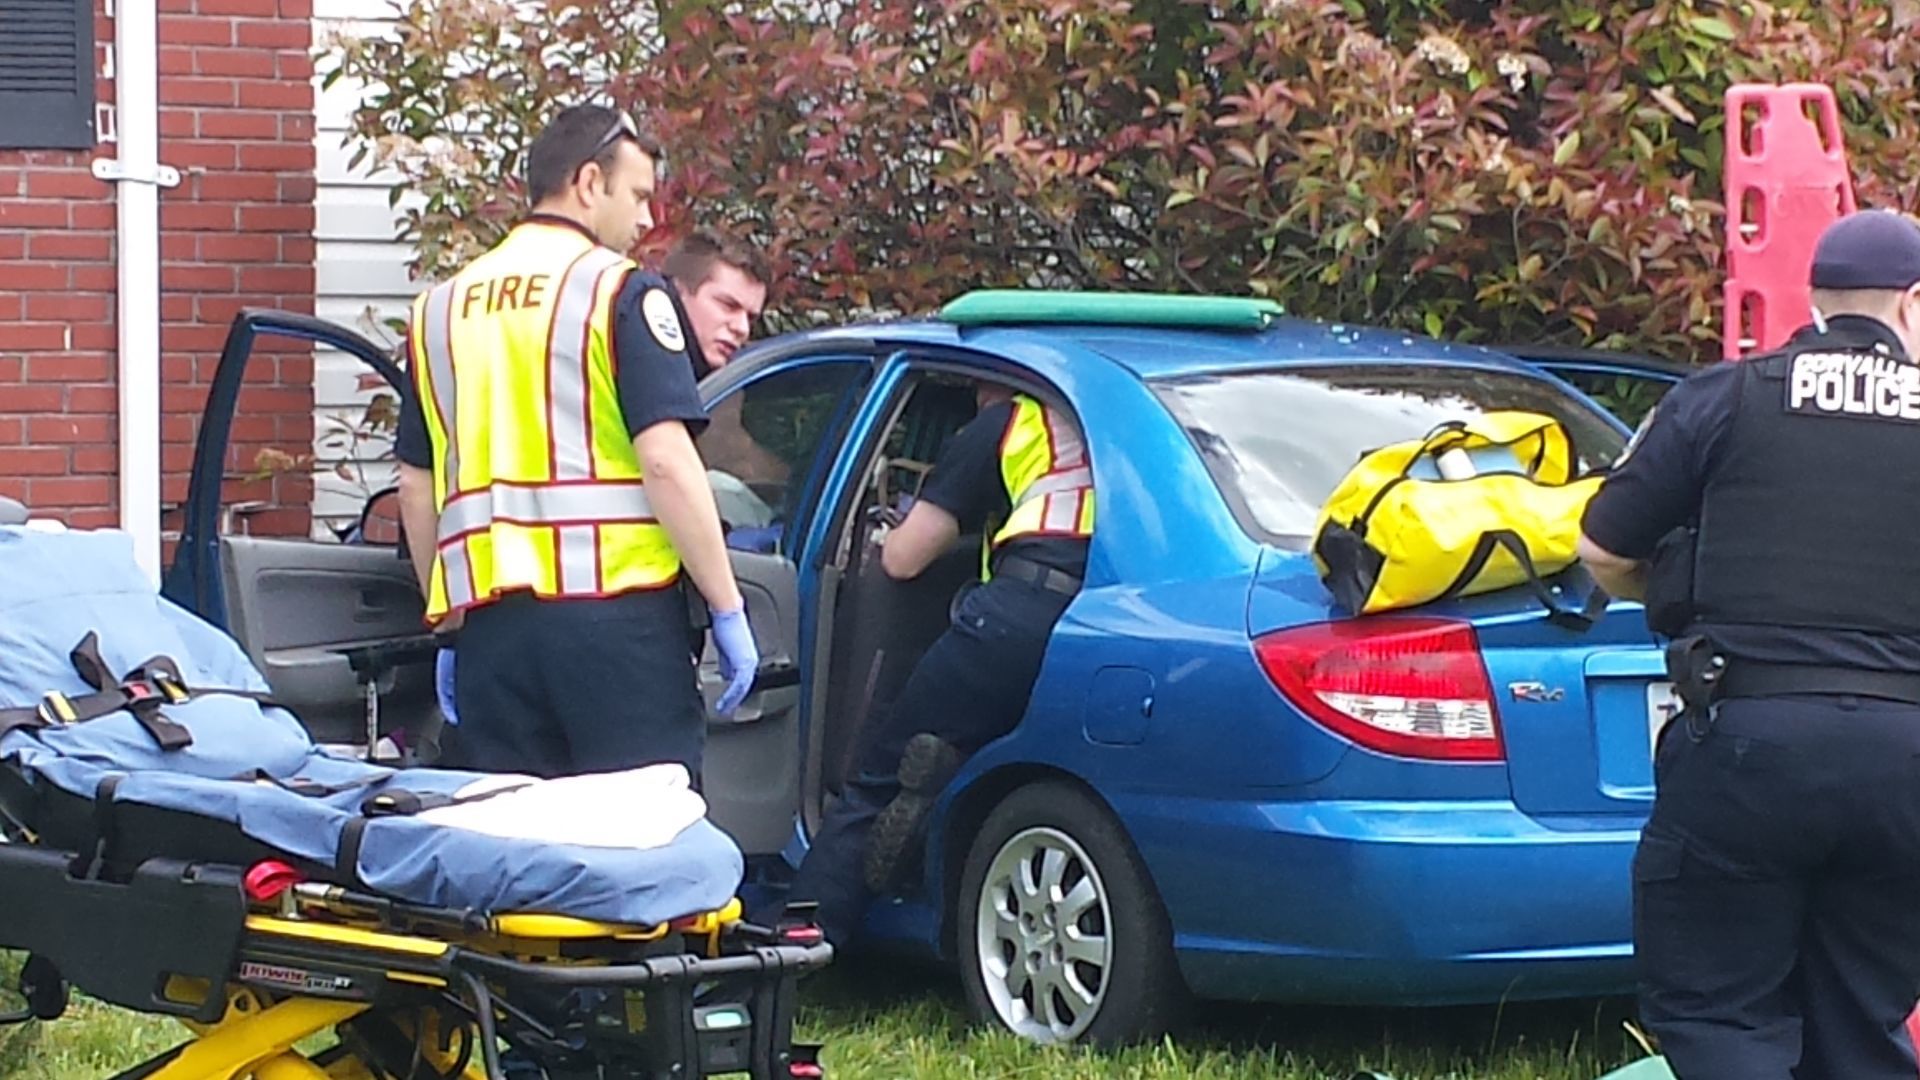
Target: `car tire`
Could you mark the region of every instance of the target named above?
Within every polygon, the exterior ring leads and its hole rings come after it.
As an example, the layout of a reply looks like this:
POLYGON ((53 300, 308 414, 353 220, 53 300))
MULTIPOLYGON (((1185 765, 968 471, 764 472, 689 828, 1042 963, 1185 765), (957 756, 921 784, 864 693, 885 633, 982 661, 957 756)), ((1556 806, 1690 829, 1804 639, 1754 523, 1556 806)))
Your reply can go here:
POLYGON ((1187 1001, 1186 989, 1176 965, 1168 916, 1130 840, 1108 810, 1073 784, 1049 782, 1018 789, 988 815, 967 855, 958 895, 955 943, 966 997, 973 1015, 1037 1043, 1082 1043, 1111 1046, 1157 1039, 1176 1025, 1187 1001))

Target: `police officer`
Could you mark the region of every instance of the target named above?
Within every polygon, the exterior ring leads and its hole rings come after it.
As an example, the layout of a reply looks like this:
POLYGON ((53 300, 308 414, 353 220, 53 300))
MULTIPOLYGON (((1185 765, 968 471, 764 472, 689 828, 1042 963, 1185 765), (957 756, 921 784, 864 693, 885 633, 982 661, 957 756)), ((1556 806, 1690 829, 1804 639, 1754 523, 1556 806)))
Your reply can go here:
POLYGON ((1891 212, 1849 214, 1820 237, 1810 277, 1815 319, 1778 351, 1701 371, 1673 389, 1584 513, 1581 557, 1614 595, 1647 599, 1650 625, 1672 638, 1667 659, 1685 708, 1664 730, 1656 751, 1657 798, 1632 864, 1642 1017, 1680 1080, 1913 1080, 1917 1060, 1902 1024, 1920 998, 1920 366, 1920 224, 1891 212))
POLYGON ((649 225, 657 152, 627 115, 595 105, 562 111, 530 147, 527 177, 533 208, 496 247, 414 301, 409 341, 410 378, 396 444, 405 527, 436 630, 459 632, 453 696, 458 718, 447 761, 467 768, 553 776, 678 761, 698 779, 705 731, 683 570, 707 602, 727 687, 717 707, 728 714, 748 691, 758 660, 701 462, 691 438, 706 420, 693 382, 684 314, 665 279, 639 270, 624 254, 649 225))
MULTIPOLYGON (((753 247, 704 229, 696 229, 674 247, 661 266, 683 306, 692 335, 695 379, 700 379, 730 362, 739 348, 747 344, 766 303, 768 271, 764 258, 753 247)), ((699 446, 720 503, 723 521, 738 528, 743 518, 728 511, 750 507, 751 528, 764 527, 773 512, 748 485, 785 485, 791 469, 786 462, 753 439, 742 419, 743 393, 734 393, 714 404, 699 446)), ((730 530, 729 545, 739 546, 730 530)))
POLYGON ((932 802, 967 756, 1013 728, 1023 715, 1052 629, 1081 586, 1094 519, 1094 487, 1081 432, 1068 415, 1027 395, 985 386, 977 394, 981 411, 947 442, 912 506, 882 541, 882 569, 895 580, 914 579, 966 532, 984 533, 983 582, 959 599, 950 625, 918 663, 889 711, 879 719, 838 801, 828 810, 790 891, 791 901, 818 903, 816 921, 831 943, 844 944, 858 927, 872 893, 896 884, 916 845, 932 802))
POLYGON ((738 349, 749 342, 754 324, 760 317, 767 301, 769 273, 765 258, 751 246, 707 229, 695 229, 672 248, 660 268, 674 287, 686 313, 697 347, 694 358, 696 380, 726 365, 738 349))

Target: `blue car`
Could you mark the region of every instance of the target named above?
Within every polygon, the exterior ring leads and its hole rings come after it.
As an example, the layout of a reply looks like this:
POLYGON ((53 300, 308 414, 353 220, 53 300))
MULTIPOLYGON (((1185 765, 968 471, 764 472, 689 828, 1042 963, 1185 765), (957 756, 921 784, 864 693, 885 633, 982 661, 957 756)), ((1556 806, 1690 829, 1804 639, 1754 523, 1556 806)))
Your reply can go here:
MULTIPOLYGON (((1623 992, 1632 986, 1628 863, 1652 796, 1650 734, 1675 705, 1638 605, 1617 602, 1584 633, 1552 625, 1525 589, 1356 620, 1335 607, 1307 555, 1319 505, 1364 451, 1488 409, 1533 409, 1564 420, 1583 468, 1605 468, 1624 447, 1630 428, 1549 368, 1610 363, 1605 376, 1667 385, 1680 371, 1606 356, 1533 356, 1278 316, 1260 301, 1136 299, 1124 307, 981 293, 934 317, 804 331, 755 344, 701 385, 714 421, 701 437, 766 665, 755 693, 731 719, 711 719, 705 793, 713 816, 750 856, 755 888, 779 890, 876 716, 947 621, 950 597, 980 566, 975 535, 914 582, 893 582, 878 565, 881 512, 911 496, 946 439, 972 416, 976 383, 1003 382, 1071 409, 1085 431, 1101 504, 1085 587, 1058 626, 1022 725, 971 759, 936 806, 917 887, 873 906, 864 944, 940 957, 956 965, 977 1014, 1036 1041, 1111 1041, 1159 1032, 1188 998, 1389 1004, 1459 1003, 1623 992)), ((210 398, 169 594, 236 634, 283 700, 303 710, 319 737, 353 745, 393 732, 431 744, 432 680, 410 568, 389 543, 271 540, 221 529, 218 482, 235 399, 256 341, 282 335, 321 341, 398 380, 386 352, 345 329, 300 316, 250 310, 238 318, 210 398)), ((360 539, 392 511, 384 492, 370 500, 360 539)), ((712 701, 720 686, 711 653, 703 674, 712 701)))

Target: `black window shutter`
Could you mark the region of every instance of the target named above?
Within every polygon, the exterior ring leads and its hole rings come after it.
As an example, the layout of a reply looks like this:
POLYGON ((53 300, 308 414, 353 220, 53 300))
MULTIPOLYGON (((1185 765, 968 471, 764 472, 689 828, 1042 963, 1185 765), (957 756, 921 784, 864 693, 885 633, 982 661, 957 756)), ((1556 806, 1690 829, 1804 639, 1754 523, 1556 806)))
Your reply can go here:
POLYGON ((95 102, 93 0, 0 0, 0 149, 85 149, 95 146, 94 115, 95 102))

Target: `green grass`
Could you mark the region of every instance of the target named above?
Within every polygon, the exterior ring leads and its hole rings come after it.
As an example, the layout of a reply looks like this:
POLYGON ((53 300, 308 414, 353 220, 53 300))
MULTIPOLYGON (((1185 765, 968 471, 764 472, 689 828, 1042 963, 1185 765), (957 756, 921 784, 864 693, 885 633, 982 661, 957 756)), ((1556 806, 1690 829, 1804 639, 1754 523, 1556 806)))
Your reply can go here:
MULTIPOLYGON (((827 1042, 826 1066, 832 1080, 974 1080, 980 1078, 1075 1080, 1086 1077, 1149 1080, 1346 1080, 1360 1069, 1380 1070, 1402 1080, 1589 1080, 1642 1055, 1622 1027, 1629 1005, 1616 1001, 1397 1011, 1207 1005, 1204 1017, 1174 1041, 1112 1053, 1037 1048, 968 1023, 955 980, 942 973, 848 964, 805 982, 799 1038, 827 1042)), ((44 1080, 99 1080, 177 1043, 179 1028, 163 1021, 79 1001, 63 1021, 0 1030, 0 1076, 44 1080)))

